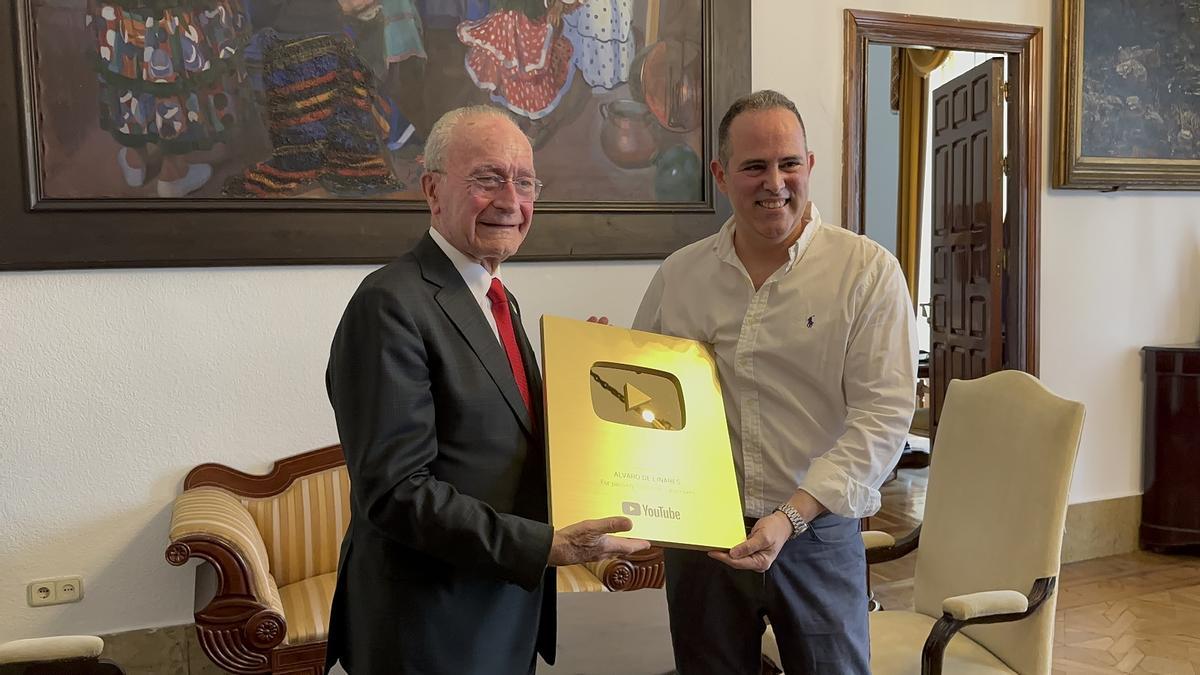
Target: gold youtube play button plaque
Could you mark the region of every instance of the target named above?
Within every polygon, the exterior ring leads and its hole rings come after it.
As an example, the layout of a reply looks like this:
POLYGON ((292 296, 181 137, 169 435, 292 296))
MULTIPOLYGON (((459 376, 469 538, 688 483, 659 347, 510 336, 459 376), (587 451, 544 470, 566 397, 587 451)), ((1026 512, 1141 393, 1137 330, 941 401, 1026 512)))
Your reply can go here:
POLYGON ((695 341, 551 316, 542 316, 542 346, 545 386, 551 520, 556 528, 587 519, 626 515, 635 526, 627 535, 667 546, 706 549, 727 549, 745 540, 742 510, 715 363, 707 347, 695 341))

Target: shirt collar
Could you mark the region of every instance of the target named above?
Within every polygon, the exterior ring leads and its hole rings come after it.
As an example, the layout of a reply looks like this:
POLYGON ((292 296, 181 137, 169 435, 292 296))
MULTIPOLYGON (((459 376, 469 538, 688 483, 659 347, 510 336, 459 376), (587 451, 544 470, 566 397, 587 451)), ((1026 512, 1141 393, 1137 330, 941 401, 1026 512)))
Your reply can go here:
POLYGON ((436 229, 430 228, 429 233, 434 241, 450 260, 462 277, 466 285, 477 298, 485 297, 490 287, 493 276, 499 278, 499 268, 497 268, 497 274, 493 275, 480 263, 470 258, 451 244, 436 229))
MULTIPOLYGON (((789 262, 782 268, 784 273, 789 272, 802 257, 814 238, 817 231, 822 227, 823 223, 820 213, 815 204, 810 201, 809 206, 809 221, 805 226, 801 235, 788 249, 789 262)), ((719 259, 740 269, 744 269, 734 247, 735 216, 731 216, 723 225, 714 244, 714 250, 719 259)))

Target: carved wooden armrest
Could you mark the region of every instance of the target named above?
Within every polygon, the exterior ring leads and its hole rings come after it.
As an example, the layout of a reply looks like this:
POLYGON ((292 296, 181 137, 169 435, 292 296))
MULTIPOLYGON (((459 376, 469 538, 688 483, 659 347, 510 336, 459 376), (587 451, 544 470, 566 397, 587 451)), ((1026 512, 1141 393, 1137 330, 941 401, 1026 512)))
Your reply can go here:
POLYGON ((921 525, 917 527, 899 540, 894 539, 891 535, 882 532, 868 531, 862 533, 868 564, 873 564, 891 561, 903 557, 918 548, 921 525))
POLYGON ((965 626, 1017 621, 1032 615, 1053 593, 1057 577, 1046 577, 1035 580, 1028 596, 1024 596, 1014 591, 993 591, 956 596, 943 602, 944 614, 933 626, 922 650, 922 675, 941 675, 945 649, 952 637, 965 626), (1020 600, 1012 596, 1021 596, 1020 600))
POLYGON ((629 591, 647 588, 662 588, 665 577, 664 561, 662 549, 654 546, 644 551, 624 556, 606 559, 595 563, 587 563, 586 566, 601 582, 609 591, 629 591))
POLYGON ((220 488, 202 487, 185 491, 176 499, 166 557, 169 564, 181 566, 194 557, 211 563, 216 573, 217 591, 209 603, 195 612, 198 635, 203 648, 213 661, 227 670, 239 673, 257 673, 270 671, 270 651, 286 638, 286 624, 277 590, 269 573, 268 560, 263 540, 249 513, 233 495, 220 488))

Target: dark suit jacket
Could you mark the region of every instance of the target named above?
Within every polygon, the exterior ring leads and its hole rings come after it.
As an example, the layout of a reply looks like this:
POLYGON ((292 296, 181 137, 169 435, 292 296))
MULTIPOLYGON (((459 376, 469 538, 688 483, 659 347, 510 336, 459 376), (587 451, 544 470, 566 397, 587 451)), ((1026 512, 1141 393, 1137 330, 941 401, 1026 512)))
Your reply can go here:
POLYGON ((326 383, 350 474, 352 516, 342 547, 330 624, 327 670, 338 658, 352 675, 406 673, 503 674, 531 672, 536 650, 553 663, 556 615, 554 574, 546 565, 553 534, 548 522, 544 444, 540 428, 541 380, 517 311, 512 319, 523 354, 536 419, 530 420, 503 349, 458 271, 428 234, 413 250, 366 278, 351 299, 333 341, 326 383))

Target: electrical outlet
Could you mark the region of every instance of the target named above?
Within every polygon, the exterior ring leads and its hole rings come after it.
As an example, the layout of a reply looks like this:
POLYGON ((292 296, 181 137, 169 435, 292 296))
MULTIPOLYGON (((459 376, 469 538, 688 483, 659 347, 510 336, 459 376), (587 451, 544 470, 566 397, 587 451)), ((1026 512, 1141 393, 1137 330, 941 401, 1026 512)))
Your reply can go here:
POLYGON ((57 579, 56 584, 56 603, 61 604, 79 602, 82 598, 83 594, 82 579, 79 575, 57 579))
POLYGON ((57 599, 55 582, 50 580, 31 582, 28 586, 28 604, 32 607, 37 607, 55 604, 57 599))
POLYGON ((82 599, 83 593, 82 577, 76 575, 35 581, 30 583, 27 589, 29 606, 36 607, 78 602, 82 599))

